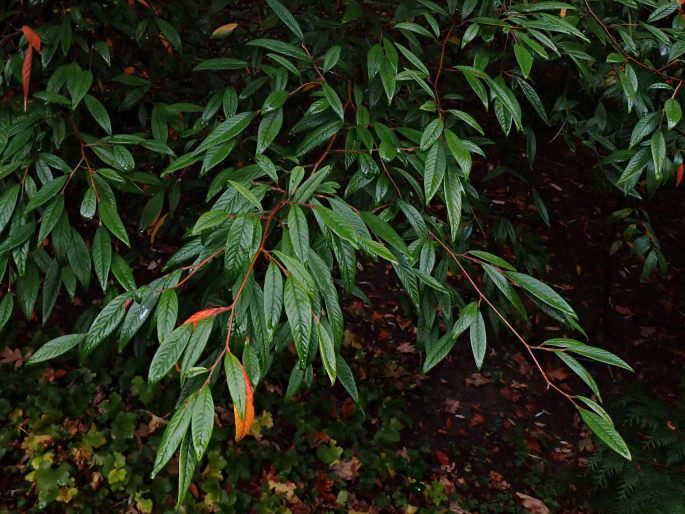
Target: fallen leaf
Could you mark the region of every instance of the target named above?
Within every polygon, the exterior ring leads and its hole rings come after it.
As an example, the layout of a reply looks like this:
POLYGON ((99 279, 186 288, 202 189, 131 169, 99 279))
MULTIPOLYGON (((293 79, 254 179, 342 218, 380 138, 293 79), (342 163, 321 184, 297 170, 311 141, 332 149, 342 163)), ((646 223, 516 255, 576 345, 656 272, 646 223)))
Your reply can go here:
POLYGON ((487 384, 491 382, 489 378, 479 373, 474 373, 465 379, 465 383, 470 386, 477 387, 487 384))
POLYGON ((0 355, 1 359, 0 360, 0 364, 14 364, 14 368, 19 368, 24 362, 23 356, 21 352, 18 348, 13 350, 8 347, 5 347, 0 355))
POLYGON ((359 476, 359 470, 361 466, 361 463, 357 457, 353 456, 350 460, 344 460, 332 466, 332 469, 336 476, 341 479, 347 481, 351 481, 357 479, 359 476))
POLYGON ((458 411, 460 407, 460 403, 458 400, 452 399, 446 399, 443 408, 446 413, 451 414, 456 414, 458 411))
POLYGON ((528 510, 532 514, 550 514, 549 508, 540 500, 522 493, 518 492, 516 494, 522 501, 522 506, 528 510))

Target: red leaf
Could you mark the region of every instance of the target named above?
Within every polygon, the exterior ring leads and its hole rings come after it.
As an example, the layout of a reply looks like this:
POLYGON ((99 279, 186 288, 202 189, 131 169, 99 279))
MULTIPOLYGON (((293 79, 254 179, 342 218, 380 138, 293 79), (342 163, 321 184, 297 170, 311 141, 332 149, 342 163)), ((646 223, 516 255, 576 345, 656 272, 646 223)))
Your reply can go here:
POLYGON ((231 307, 216 307, 214 308, 210 308, 199 311, 190 316, 183 324, 191 324, 195 327, 197 327, 198 323, 203 320, 209 317, 215 316, 221 313, 228 311, 231 307))
POLYGON ((235 442, 239 441, 247 435, 250 431, 254 421, 254 416, 253 389, 249 378, 243 366, 243 373, 246 390, 246 402, 245 411, 242 416, 240 414, 234 404, 234 414, 236 430, 235 437, 235 442))
POLYGON ((680 164, 677 170, 676 183, 676 187, 678 187, 682 181, 685 170, 685 166, 684 164, 680 164))
POLYGON ((39 53, 41 52, 41 38, 36 32, 26 25, 22 25, 22 31, 30 46, 32 48, 39 53))
POLYGON ((30 47, 26 49, 24 61, 22 68, 22 81, 23 85, 24 105, 24 112, 28 111, 27 110, 27 103, 29 91, 30 77, 31 73, 32 57, 32 50, 30 47))

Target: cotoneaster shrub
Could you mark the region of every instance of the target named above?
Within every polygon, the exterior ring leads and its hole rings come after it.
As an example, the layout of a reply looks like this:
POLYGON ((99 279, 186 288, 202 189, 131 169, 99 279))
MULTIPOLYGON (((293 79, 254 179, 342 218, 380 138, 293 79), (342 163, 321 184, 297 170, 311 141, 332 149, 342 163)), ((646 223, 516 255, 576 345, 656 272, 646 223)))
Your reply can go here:
MULTIPOLYGON (((0 327, 16 312, 46 324, 59 297, 97 294, 103 301, 84 310, 69 333, 45 344, 31 357, 34 364, 76 349, 86 367, 93 354, 105 355, 113 349, 150 355, 149 382, 172 375, 182 383, 182 392, 159 447, 153 476, 179 451, 179 502, 206 448, 214 423, 214 395, 225 397, 225 381, 234 404, 236 440, 250 431, 259 384, 275 359, 294 360, 286 397, 321 377, 341 383, 355 401, 359 400, 353 375, 340 350, 343 332, 341 298, 365 295, 355 281, 359 262, 378 259, 391 263, 417 317, 417 342, 426 353, 424 372, 439 364, 466 331, 477 368, 487 355, 487 323, 510 329, 538 367, 547 385, 571 401, 597 436, 626 458, 631 454, 602 407, 596 382, 577 357, 630 369, 624 361, 609 352, 574 339, 555 339, 536 344, 527 342, 515 329, 533 307, 585 337, 573 307, 549 286, 491 252, 477 222, 486 200, 472 171, 497 133, 526 133, 529 164, 535 167, 536 129, 549 124, 573 147, 579 142, 597 151, 597 166, 611 184, 636 199, 682 178, 681 88, 684 22, 678 1, 523 1, 277 2, 254 3, 121 1, 57 3, 13 0, 2 14, 0 95, 0 276, 3 282, 0 327), (546 376, 536 358, 551 351, 587 384, 595 398, 567 393, 546 376), (285 350, 292 342, 297 358, 285 350)), ((636 221, 626 238, 643 258, 646 276, 663 263, 655 239, 636 221)), ((535 202, 546 220, 546 207, 535 202)))

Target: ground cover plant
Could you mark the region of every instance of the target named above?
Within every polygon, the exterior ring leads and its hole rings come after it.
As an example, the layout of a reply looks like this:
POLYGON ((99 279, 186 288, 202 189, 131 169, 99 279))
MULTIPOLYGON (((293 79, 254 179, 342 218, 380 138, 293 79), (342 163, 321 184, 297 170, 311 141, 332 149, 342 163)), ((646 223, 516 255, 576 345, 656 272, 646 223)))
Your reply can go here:
MULTIPOLYGON (((255 425, 255 399, 271 368, 291 368, 283 395, 290 399, 302 389, 338 382, 355 402, 360 403, 355 377, 343 349, 345 304, 367 297, 357 271, 370 261, 389 262, 404 293, 402 308, 416 318, 415 341, 424 356, 422 370, 429 373, 451 352, 471 351, 475 368, 482 368, 495 335, 509 331, 552 393, 571 401, 588 427, 611 449, 629 460, 629 449, 601 405, 601 392, 588 368, 596 363, 632 370, 624 360, 590 342, 572 306, 542 278, 544 267, 511 221, 497 215, 481 187, 497 170, 481 171, 495 140, 522 144, 529 169, 535 170, 539 135, 557 131, 556 146, 593 151, 604 182, 636 202, 682 180, 681 87, 684 22, 679 2, 539 2, 453 1, 262 3, 238 6, 229 1, 156 3, 140 1, 100 3, 12 2, 3 13, 0 127, 0 275, 3 281, 0 327, 19 313, 34 323, 51 324, 60 299, 71 298, 74 309, 60 309, 63 333, 37 349, 28 362, 37 365, 74 349, 86 369, 109 362, 113 350, 148 363, 147 384, 172 379, 180 383, 174 409, 157 447, 152 476, 162 473, 178 453, 178 503, 182 503, 213 434, 217 398, 232 400, 235 440, 243 439, 255 425), (550 353, 577 375, 589 392, 564 388, 539 364, 550 353), (535 342, 524 337, 532 313, 548 316, 565 335, 535 342)), ((668 267, 646 212, 633 205, 616 211, 610 219, 622 228, 613 251, 627 248, 643 265, 643 280, 668 267)), ((549 226, 551 213, 540 193, 531 191, 539 217, 549 226)))

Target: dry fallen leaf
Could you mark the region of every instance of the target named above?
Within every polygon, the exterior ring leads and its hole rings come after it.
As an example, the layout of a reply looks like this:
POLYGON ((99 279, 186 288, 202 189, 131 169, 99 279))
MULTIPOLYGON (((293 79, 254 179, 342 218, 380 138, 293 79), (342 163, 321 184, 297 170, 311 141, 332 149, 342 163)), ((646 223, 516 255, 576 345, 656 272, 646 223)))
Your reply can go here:
POLYGON ((491 382, 489 378, 479 373, 474 373, 465 379, 465 383, 470 386, 479 387, 483 385, 487 384, 491 382))
POLYGON ((532 514, 550 514, 549 508, 540 500, 522 493, 518 492, 516 494, 522 501, 522 506, 528 510, 532 514))
POLYGON ((351 459, 342 461, 332 466, 333 471, 337 477, 343 480, 348 481, 354 480, 359 477, 359 470, 361 466, 361 463, 357 457, 353 456, 351 459))

